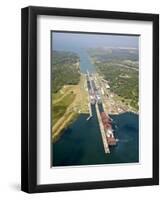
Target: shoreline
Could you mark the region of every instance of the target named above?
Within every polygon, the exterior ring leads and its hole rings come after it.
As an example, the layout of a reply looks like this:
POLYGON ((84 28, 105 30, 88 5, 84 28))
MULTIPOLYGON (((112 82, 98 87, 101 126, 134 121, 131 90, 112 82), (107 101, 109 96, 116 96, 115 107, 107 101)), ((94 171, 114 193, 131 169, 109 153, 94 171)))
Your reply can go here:
POLYGON ((63 134, 66 129, 77 119, 79 115, 72 113, 71 114, 66 120, 64 119, 62 119, 63 122, 60 126, 60 123, 57 127, 53 127, 55 126, 55 124, 52 128, 52 134, 53 133, 53 131, 55 131, 55 135, 53 137, 53 134, 52 135, 52 140, 53 144, 59 140, 59 139, 63 134), (54 130, 53 129, 57 129, 58 130, 54 130), (59 125, 60 127, 58 128, 59 125))
MULTIPOLYGON (((109 111, 109 113, 117 113, 119 114, 125 112, 129 112, 127 111, 132 112, 138 114, 139 112, 139 108, 137 109, 131 106, 130 103, 133 100, 131 99, 126 99, 123 97, 122 97, 110 90, 110 86, 109 85, 109 89, 105 89, 106 94, 109 95, 109 97, 107 101, 111 102, 110 101, 110 100, 115 103, 112 103, 117 107, 116 110, 116 112, 110 110, 110 108, 109 109, 105 109, 109 111), (117 111, 118 109, 122 109, 122 111, 117 111), (113 99, 111 96, 114 96, 113 99), (127 105, 128 104, 130 105, 127 105)), ((96 63, 96 58, 91 57, 91 54, 90 56, 88 52, 88 55, 90 59, 91 64, 93 64, 95 68, 95 73, 98 78, 99 79, 101 83, 100 84, 101 86, 105 86, 104 85, 102 82, 102 78, 107 84, 108 82, 108 80, 104 79, 97 70, 96 63)), ((106 107, 111 107, 109 106, 111 105, 107 106, 106 107)), ((108 104, 108 103, 109 102, 105 103, 108 104)))
MULTIPOLYGON (((80 80, 78 84, 76 85, 66 85, 58 92, 61 93, 62 93, 55 102, 58 103, 67 95, 64 94, 74 94, 75 96, 74 100, 70 103, 66 109, 65 113, 56 121, 54 125, 52 125, 52 141, 55 143, 62 134, 66 128, 68 128, 77 118, 80 114, 89 114, 88 104, 87 100, 88 101, 87 95, 88 91, 86 90, 85 85, 86 78, 84 74, 80 73, 80 80), (82 104, 80 103, 83 102, 82 104)), ((78 62, 77 64, 79 64, 78 62)))
POLYGON ((123 111, 125 112, 113 113, 108 113, 108 115, 113 115, 118 116, 116 115, 121 115, 129 113, 134 114, 139 116, 139 112, 127 111, 123 111))

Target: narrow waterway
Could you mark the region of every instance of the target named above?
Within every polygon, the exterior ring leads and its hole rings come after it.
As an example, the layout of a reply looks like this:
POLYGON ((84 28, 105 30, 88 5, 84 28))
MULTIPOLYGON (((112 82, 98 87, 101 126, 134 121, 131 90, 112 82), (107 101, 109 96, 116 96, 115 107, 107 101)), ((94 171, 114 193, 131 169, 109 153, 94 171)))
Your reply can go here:
MULTIPOLYGON (((106 164, 127 163, 133 163, 139 161, 139 136, 138 132, 139 122, 139 116, 133 113, 125 113, 118 115, 112 115, 113 122, 113 126, 115 137, 119 139, 118 144, 114 147, 110 147, 111 153, 109 154, 105 154, 102 140, 98 122, 94 104, 92 108, 93 117, 88 121, 86 120, 89 115, 81 114, 74 123, 69 126, 64 132, 61 137, 53 146, 53 158, 52 160, 53 166, 63 166, 86 165, 106 164)), ((95 69, 89 58, 87 53, 85 49, 80 49, 74 48, 73 51, 77 53, 80 57, 80 69, 82 73, 86 73, 87 68, 91 72, 95 72, 95 69)))

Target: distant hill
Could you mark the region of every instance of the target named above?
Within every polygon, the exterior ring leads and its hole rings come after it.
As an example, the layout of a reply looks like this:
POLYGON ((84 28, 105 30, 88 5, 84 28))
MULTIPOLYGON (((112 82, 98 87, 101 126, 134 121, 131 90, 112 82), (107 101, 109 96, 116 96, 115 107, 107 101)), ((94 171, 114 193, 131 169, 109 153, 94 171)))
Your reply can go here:
POLYGON ((109 48, 104 47, 106 48, 90 48, 89 47, 88 52, 91 57, 96 59, 102 62, 112 61, 116 60, 125 60, 138 61, 139 59, 139 54, 138 49, 134 48, 109 48))

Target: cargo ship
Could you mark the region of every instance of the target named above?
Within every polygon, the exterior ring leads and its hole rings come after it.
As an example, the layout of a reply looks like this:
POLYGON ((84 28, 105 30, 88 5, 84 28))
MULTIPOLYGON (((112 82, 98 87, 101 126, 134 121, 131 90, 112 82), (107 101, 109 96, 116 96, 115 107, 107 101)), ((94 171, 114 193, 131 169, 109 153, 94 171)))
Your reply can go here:
POLYGON ((116 140, 113 133, 112 124, 112 119, 104 112, 100 112, 102 122, 106 136, 108 145, 111 146, 113 146, 117 144, 117 138, 116 140))

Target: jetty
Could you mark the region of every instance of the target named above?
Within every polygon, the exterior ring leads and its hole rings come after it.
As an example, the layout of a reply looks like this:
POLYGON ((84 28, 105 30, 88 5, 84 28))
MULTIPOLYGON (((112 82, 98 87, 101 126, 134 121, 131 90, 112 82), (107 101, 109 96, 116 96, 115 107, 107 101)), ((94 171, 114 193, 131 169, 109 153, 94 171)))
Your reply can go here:
POLYGON ((105 110, 105 106, 103 103, 102 99, 102 95, 99 88, 100 88, 97 84, 97 79, 95 83, 95 77, 92 73, 91 75, 87 69, 87 84, 89 96, 89 104, 88 104, 90 116, 86 119, 89 120, 92 116, 92 105, 95 106, 98 122, 100 130, 104 148, 105 153, 108 154, 110 153, 110 146, 115 146, 117 142, 117 139, 115 139, 112 127, 112 120, 105 110))

